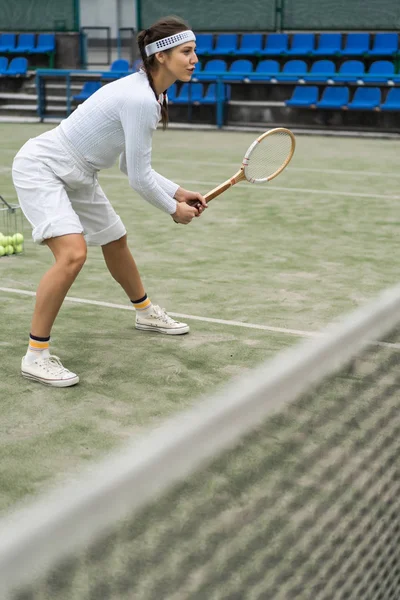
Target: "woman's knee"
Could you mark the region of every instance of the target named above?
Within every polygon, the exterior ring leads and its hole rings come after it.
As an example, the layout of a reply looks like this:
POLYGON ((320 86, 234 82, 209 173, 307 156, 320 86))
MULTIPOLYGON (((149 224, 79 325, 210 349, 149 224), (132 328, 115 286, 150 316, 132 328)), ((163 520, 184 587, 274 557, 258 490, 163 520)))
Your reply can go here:
POLYGON ((71 274, 78 273, 85 263, 87 256, 87 246, 83 236, 79 235, 69 235, 52 239, 48 244, 54 255, 57 263, 61 264, 66 271, 71 274))

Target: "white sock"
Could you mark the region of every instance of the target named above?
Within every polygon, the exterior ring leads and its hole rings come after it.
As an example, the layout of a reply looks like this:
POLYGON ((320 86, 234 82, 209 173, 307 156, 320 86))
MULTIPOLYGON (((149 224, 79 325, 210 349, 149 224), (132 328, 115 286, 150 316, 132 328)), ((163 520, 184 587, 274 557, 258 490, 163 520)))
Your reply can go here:
POLYGON ((150 299, 146 296, 148 295, 146 293, 144 297, 137 300, 131 300, 132 303, 138 315, 145 317, 149 316, 153 311, 153 306, 150 299))
POLYGON ((31 334, 29 339, 29 343, 27 351, 25 357, 25 361, 29 364, 33 363, 36 360, 42 358, 47 358, 50 356, 50 352, 49 347, 50 337, 46 338, 37 338, 31 334))

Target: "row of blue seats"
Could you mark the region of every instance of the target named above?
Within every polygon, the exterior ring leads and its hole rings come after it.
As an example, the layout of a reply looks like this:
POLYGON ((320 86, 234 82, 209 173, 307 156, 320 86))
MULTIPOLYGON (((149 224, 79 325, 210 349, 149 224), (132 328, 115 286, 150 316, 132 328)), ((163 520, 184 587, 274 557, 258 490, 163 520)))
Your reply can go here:
MULTIPOLYGON (((324 89, 319 100, 319 91, 317 86, 297 86, 294 90, 292 97, 284 103, 288 106, 308 108, 335 109, 364 110, 400 110, 400 88, 394 88, 390 89, 383 104, 381 90, 375 87, 365 88, 361 87, 357 88, 350 102, 350 89, 344 86, 328 87, 324 89)), ((177 84, 173 84, 168 90, 168 100, 170 104, 215 104, 217 100, 217 90, 216 83, 205 84, 199 83, 183 83, 178 90, 177 84)), ((101 87, 101 82, 97 81, 86 82, 81 92, 73 97, 75 101, 83 101, 101 87)), ((229 101, 231 92, 229 84, 224 86, 225 101, 229 101)))
MULTIPOLYGON (((216 83, 210 83, 209 85, 198 83, 183 83, 178 91, 177 84, 174 84, 169 88, 167 93, 168 97, 168 104, 186 104, 190 103, 195 104, 215 104, 217 101, 217 88, 216 83)), ((230 100, 231 90, 229 85, 224 85, 224 101, 230 100)))
POLYGON ((385 60, 374 61, 370 66, 368 72, 365 71, 365 65, 362 61, 356 60, 344 61, 337 72, 334 62, 328 59, 316 60, 308 71, 306 61, 299 59, 291 59, 284 64, 281 71, 278 61, 271 59, 266 59, 259 61, 254 71, 252 62, 247 59, 240 59, 233 61, 229 68, 224 59, 211 59, 205 65, 203 70, 198 62, 192 80, 205 81, 216 80, 220 75, 224 81, 263 81, 296 82, 300 80, 323 83, 327 81, 349 83, 366 82, 388 84, 400 83, 400 74, 395 74, 395 66, 393 62, 385 60))
POLYGON ((47 54, 55 51, 56 43, 55 34, 42 33, 37 35, 37 39, 35 33, 22 33, 18 35, 14 33, 2 33, 0 36, 0 53, 35 54, 47 54))
POLYGON ((389 90, 384 102, 382 102, 382 94, 380 89, 376 87, 357 87, 351 101, 350 100, 350 90, 347 86, 325 87, 319 99, 319 90, 317 86, 296 86, 290 99, 285 102, 286 106, 297 107, 312 108, 335 109, 364 110, 391 110, 400 111, 400 88, 393 88, 389 90))
MULTIPOLYGON (((191 84, 183 83, 178 91, 177 84, 173 84, 168 90, 168 102, 171 104, 186 104, 190 103, 209 104, 215 104, 217 100, 217 89, 215 83, 206 84, 196 83, 191 84)), ((85 83, 80 93, 73 96, 74 101, 80 102, 85 100, 102 86, 100 81, 85 82, 85 83)), ((225 101, 230 98, 230 86, 224 86, 225 101)))
POLYGON ((318 36, 313 33, 294 33, 290 41, 289 33, 270 33, 265 36, 260 33, 242 35, 239 42, 239 34, 218 34, 214 41, 214 35, 205 33, 196 35, 197 55, 242 55, 275 56, 279 55, 310 56, 394 56, 399 50, 399 37, 397 33, 387 32, 381 32, 374 35, 367 33, 349 33, 345 36, 341 33, 322 33, 318 36))
POLYGON ((7 57, 0 56, 0 76, 25 76, 27 72, 28 66, 28 60, 24 57, 16 57, 9 61, 7 57))

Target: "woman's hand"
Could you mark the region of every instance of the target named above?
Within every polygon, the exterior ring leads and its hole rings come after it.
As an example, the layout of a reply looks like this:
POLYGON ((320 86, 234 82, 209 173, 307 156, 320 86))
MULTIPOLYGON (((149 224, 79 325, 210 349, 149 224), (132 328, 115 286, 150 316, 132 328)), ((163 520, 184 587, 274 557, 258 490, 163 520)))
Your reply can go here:
POLYGON ((174 221, 181 224, 186 224, 190 223, 193 218, 199 215, 199 210, 195 207, 190 205, 183 201, 177 204, 176 212, 171 215, 174 221))
POLYGON ((187 190, 183 188, 179 187, 175 194, 174 198, 180 203, 186 203, 191 205, 189 206, 195 207, 197 211, 196 217, 200 216, 203 211, 207 208, 207 204, 204 198, 200 193, 187 190))

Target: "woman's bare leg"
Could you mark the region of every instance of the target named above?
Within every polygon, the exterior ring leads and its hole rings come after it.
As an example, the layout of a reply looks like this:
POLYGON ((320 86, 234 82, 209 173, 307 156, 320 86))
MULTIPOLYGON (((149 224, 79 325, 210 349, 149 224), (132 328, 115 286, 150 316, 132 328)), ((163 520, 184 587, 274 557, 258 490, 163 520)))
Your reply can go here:
POLYGON ((49 239, 46 243, 54 255, 56 262, 45 274, 40 281, 36 294, 36 300, 31 327, 31 333, 35 336, 44 338, 50 336, 51 330, 58 313, 67 293, 83 266, 86 259, 87 248, 83 235, 79 234, 71 234, 49 239))

